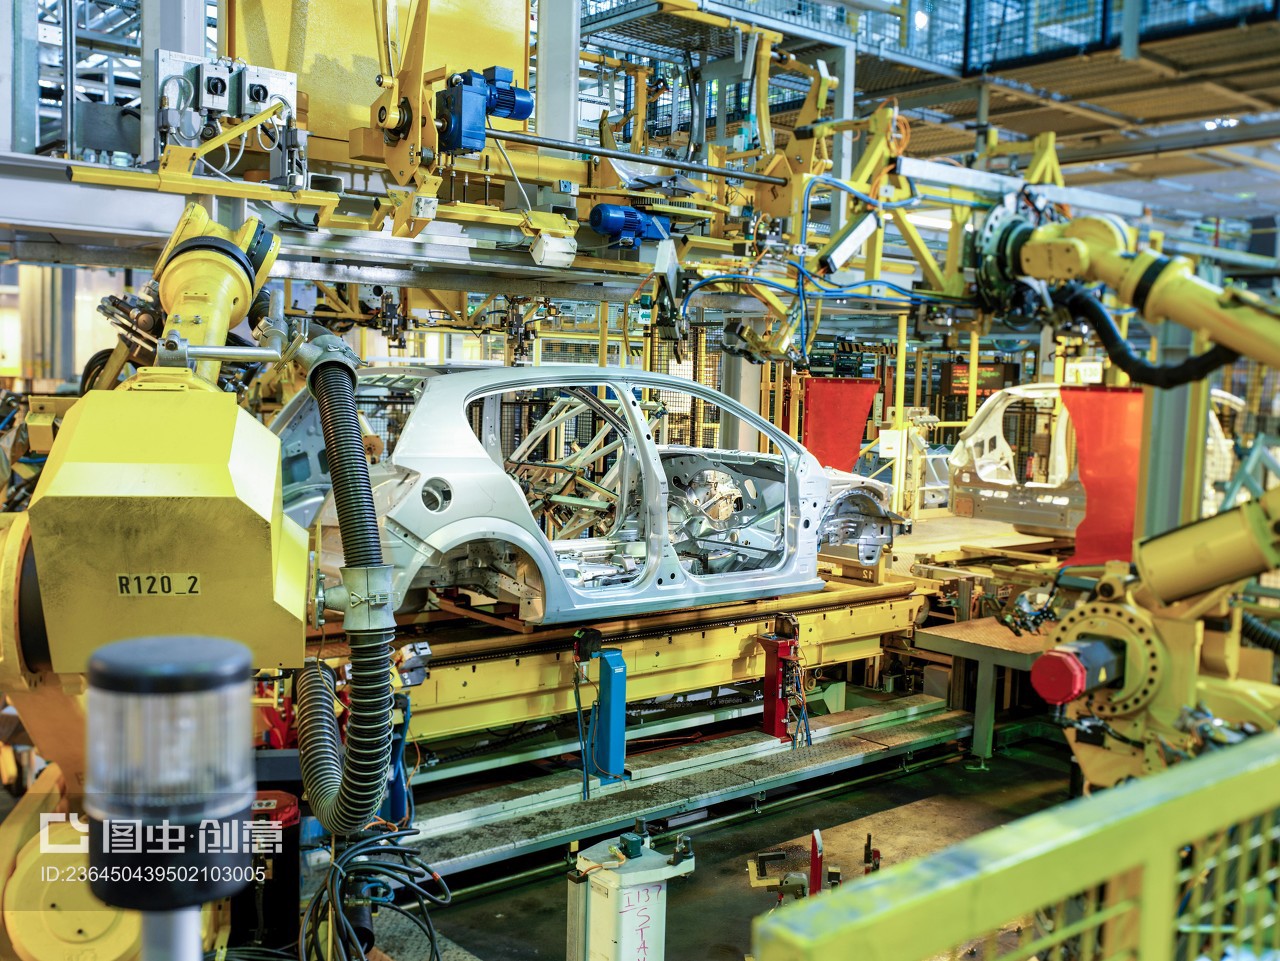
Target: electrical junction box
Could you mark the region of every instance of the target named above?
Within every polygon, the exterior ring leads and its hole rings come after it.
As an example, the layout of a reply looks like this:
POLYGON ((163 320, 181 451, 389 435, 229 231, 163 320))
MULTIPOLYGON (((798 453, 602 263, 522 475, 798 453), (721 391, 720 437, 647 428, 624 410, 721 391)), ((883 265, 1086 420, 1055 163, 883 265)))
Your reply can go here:
POLYGON ((904 431, 881 429, 879 433, 879 455, 884 458, 894 458, 902 456, 903 451, 901 438, 904 431))
POLYGON ((535 239, 531 249, 531 255, 535 264, 542 266, 560 268, 571 266, 575 257, 577 249, 577 243, 574 238, 554 237, 543 234, 539 234, 535 239))

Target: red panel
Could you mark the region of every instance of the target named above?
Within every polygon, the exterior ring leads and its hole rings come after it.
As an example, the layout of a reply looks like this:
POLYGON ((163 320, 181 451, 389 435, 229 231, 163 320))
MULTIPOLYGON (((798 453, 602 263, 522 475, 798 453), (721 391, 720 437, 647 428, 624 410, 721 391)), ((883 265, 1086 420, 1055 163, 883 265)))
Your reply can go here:
POLYGON ((766 654, 765 671, 762 681, 764 732, 786 742, 793 740, 788 725, 789 700, 786 694, 786 674, 790 666, 789 662, 797 659, 797 643, 794 639, 782 638, 772 634, 758 637, 759 642, 766 654))
POLYGON ((805 379, 803 443, 824 466, 851 472, 866 433, 866 426, 875 395, 880 389, 880 383, 874 379, 810 377, 805 379))
POLYGON ((813 896, 825 890, 824 850, 820 829, 813 829, 811 836, 811 849, 809 895, 813 896))
POLYGON ((1143 392, 1137 388, 1063 387, 1061 398, 1075 429, 1079 475, 1086 492, 1086 514, 1076 531, 1075 553, 1070 562, 1074 564, 1100 564, 1108 560, 1130 560, 1134 532, 1143 423, 1143 392))

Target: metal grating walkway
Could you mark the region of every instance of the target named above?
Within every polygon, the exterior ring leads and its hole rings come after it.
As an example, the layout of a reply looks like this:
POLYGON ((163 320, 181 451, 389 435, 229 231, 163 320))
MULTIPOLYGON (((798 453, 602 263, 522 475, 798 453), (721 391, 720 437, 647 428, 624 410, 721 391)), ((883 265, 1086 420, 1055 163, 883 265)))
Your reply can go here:
POLYGON ((762 734, 742 734, 700 745, 671 749, 684 754, 683 761, 696 768, 698 751, 732 755, 728 762, 680 775, 681 758, 668 751, 639 756, 627 765, 635 780, 603 789, 595 788, 589 801, 580 801, 577 775, 567 771, 536 780, 517 797, 509 786, 434 803, 420 803, 423 815, 415 824, 425 836, 421 843, 434 867, 443 873, 455 873, 582 839, 601 836, 630 827, 637 818, 654 819, 694 811, 712 804, 763 793, 800 781, 892 758, 966 737, 973 731, 969 713, 944 710, 940 699, 917 695, 884 704, 814 719, 814 745, 791 749, 762 734), (644 768, 668 767, 664 776, 645 776, 644 768), (467 825, 457 817, 469 808, 478 818, 467 825), (507 792, 505 801, 494 796, 507 792))

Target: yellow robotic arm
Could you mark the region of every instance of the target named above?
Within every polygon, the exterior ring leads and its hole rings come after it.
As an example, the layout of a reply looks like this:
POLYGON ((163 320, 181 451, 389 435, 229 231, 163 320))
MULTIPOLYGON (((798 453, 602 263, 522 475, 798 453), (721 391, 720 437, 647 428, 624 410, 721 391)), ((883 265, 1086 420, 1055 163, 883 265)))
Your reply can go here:
MULTIPOLYGON (((203 207, 188 205, 154 270, 165 319, 156 366, 144 367, 115 390, 90 390, 64 413, 28 511, 0 525, 0 556, 11 559, 0 582, 0 605, 18 613, 14 623, 0 627, 0 677, 30 729, 44 726, 34 713, 78 715, 74 705, 90 654, 105 643, 145 635, 201 635, 235 610, 237 637, 253 650, 258 667, 298 667, 303 661, 309 571, 306 532, 283 515, 279 439, 238 404, 235 394, 217 389, 219 354, 202 360, 197 351, 235 352, 225 346, 228 330, 244 318, 266 279, 279 243, 256 219, 233 231, 211 221, 203 207)), ((82 731, 73 723, 49 743, 37 745, 75 785, 83 768, 82 731)))
POLYGON ((1217 344, 1280 369, 1280 318, 1262 299, 1248 291, 1217 287, 1196 276, 1190 260, 1166 256, 1150 248, 1134 252, 1131 229, 1111 217, 1092 216, 1025 229, 1009 238, 1021 273, 1039 279, 1101 281, 1115 291, 1120 300, 1133 306, 1149 321, 1169 320, 1202 333, 1217 344))
MULTIPOLYGON (((160 342, 173 342, 172 351, 188 345, 218 349, 225 345, 228 332, 244 319, 267 277, 278 255, 279 239, 255 219, 249 219, 235 232, 211 220, 203 207, 190 203, 157 262, 154 278, 158 285, 161 305, 168 316, 160 342)), ((221 361, 215 359, 197 360, 195 373, 204 380, 216 385, 221 361)))
MULTIPOLYGON (((1136 576, 1128 563, 1110 563, 1093 592, 1064 615, 1032 672, 1032 683, 1047 701, 1060 707, 1069 739, 1086 778, 1094 785, 1109 786, 1280 724, 1280 686, 1250 676, 1241 653, 1242 614, 1228 600, 1251 578, 1280 566, 1280 493, 1278 489, 1218 515, 1147 540, 1134 548, 1136 576)), ((978 290, 989 310, 1009 305, 1018 284, 1040 279, 1054 287, 1054 299, 1090 323, 1114 360, 1144 383, 1164 388, 1197 379, 1240 354, 1280 368, 1280 321, 1274 309, 1249 292, 1221 289, 1195 276, 1190 262, 1149 249, 1135 250, 1134 232, 1115 217, 1091 216, 1036 225, 1009 203, 990 213, 976 236, 978 290), (1080 285, 1101 281, 1150 321, 1169 320, 1204 334, 1218 346, 1175 367, 1157 367, 1136 356, 1120 336, 1105 309, 1080 285)), ((1255 623, 1253 632, 1275 633, 1255 623)))

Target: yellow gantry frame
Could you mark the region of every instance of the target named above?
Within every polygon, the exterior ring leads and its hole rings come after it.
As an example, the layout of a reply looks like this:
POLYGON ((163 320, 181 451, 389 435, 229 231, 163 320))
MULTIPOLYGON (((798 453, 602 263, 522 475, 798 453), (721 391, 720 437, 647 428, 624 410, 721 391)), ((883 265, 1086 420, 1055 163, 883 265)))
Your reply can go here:
MULTIPOLYGON (((913 188, 894 172, 894 162, 904 145, 906 127, 895 106, 884 106, 866 120, 824 119, 835 82, 821 65, 809 66, 774 48, 780 34, 698 9, 695 0, 661 0, 660 12, 710 26, 759 35, 757 76, 761 148, 740 156, 713 149, 713 161, 755 159, 753 170, 786 178, 787 184, 728 187, 723 177, 702 181, 706 196, 669 210, 651 192, 625 190, 608 161, 543 156, 512 144, 505 160, 494 147, 472 157, 451 158, 446 167, 437 155, 431 86, 445 77, 444 69, 425 70, 423 60, 429 21, 428 0, 413 2, 403 38, 390 42, 391 3, 379 0, 374 9, 382 19, 378 50, 383 90, 369 109, 369 126, 351 131, 351 155, 357 162, 382 164, 406 190, 392 190, 374 216, 364 219, 335 214, 337 195, 322 191, 277 189, 267 185, 197 176, 199 164, 212 152, 277 116, 283 105, 275 103, 244 123, 231 125, 199 147, 172 146, 165 151, 156 174, 73 165, 72 178, 78 181, 183 193, 282 201, 316 209, 318 225, 380 230, 389 218, 395 236, 415 237, 432 219, 515 229, 526 235, 574 236, 578 222, 556 213, 503 211, 492 205, 440 199, 444 180, 505 181, 517 175, 529 184, 569 181, 579 186, 579 219, 595 201, 644 201, 653 211, 709 221, 714 237, 695 239, 684 248, 685 264, 703 273, 751 271, 751 262, 731 248, 738 229, 727 226, 730 207, 800 224, 810 182, 830 172, 829 138, 836 133, 856 132, 866 143, 848 185, 873 200, 869 203, 834 194, 853 216, 874 214, 880 226, 866 242, 862 256, 848 264, 873 280, 902 265, 884 262, 884 227, 890 220, 901 235, 923 278, 926 292, 963 301, 970 299, 962 268, 965 234, 979 198, 955 187, 916 186, 920 211, 935 209, 949 213, 951 228, 945 257, 939 262, 904 209, 882 206, 909 197, 913 188), (767 108, 767 86, 770 69, 804 73, 813 80, 796 122, 800 131, 784 146, 776 146, 767 108), (401 106, 414 121, 389 141, 383 135, 402 126, 401 106)), ((1197 309, 1208 307, 1227 344, 1256 337, 1259 306, 1237 295, 1208 294, 1186 278, 1152 294, 1176 307, 1175 291, 1191 291, 1197 309)), ((793 306, 764 285, 732 284, 760 301, 768 320, 756 346, 766 356, 783 356, 779 346, 793 343, 799 318, 793 306)), ((1028 152, 1027 181, 1062 184, 1054 134, 1046 132, 1027 143, 1000 143, 992 130, 981 154, 982 159, 1028 152)), ((575 267, 648 274, 650 264, 580 256, 575 267)), ((587 53, 586 61, 643 76, 623 61, 587 53)), ((816 257, 805 266, 815 271, 816 257)))
MULTIPOLYGON (((876 586, 833 586, 813 594, 730 605, 710 610, 680 612, 599 625, 608 646, 620 648, 627 663, 627 700, 639 700, 696 689, 758 681, 764 672, 764 652, 756 639, 772 630, 777 613, 797 615, 805 667, 835 664, 877 656, 885 633, 909 629, 922 602, 909 579, 890 579, 876 586)), ((529 635, 513 635, 506 644, 525 652, 503 655, 496 639, 434 644, 436 658, 458 659, 457 663, 432 667, 425 682, 409 689, 412 707, 409 740, 435 739, 573 711, 573 659, 568 651, 527 652, 529 646, 566 637, 572 632, 551 630, 529 635)), ((583 688, 583 698, 595 696, 583 688)))

